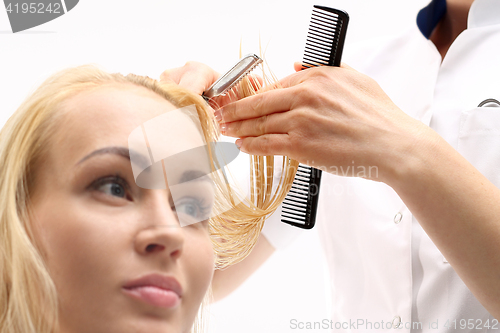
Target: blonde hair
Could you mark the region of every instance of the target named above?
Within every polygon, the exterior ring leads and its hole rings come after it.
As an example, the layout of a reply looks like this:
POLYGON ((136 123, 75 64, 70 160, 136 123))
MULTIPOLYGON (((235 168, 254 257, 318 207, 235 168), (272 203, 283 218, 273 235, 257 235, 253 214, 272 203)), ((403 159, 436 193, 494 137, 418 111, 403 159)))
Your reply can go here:
MULTIPOLYGON (((57 121, 63 111, 58 106, 67 99, 81 92, 116 83, 131 84, 144 87, 158 94, 178 108, 195 104, 202 125, 206 142, 215 142, 220 134, 211 109, 202 98, 176 85, 166 85, 150 78, 131 74, 124 76, 118 73, 109 74, 92 64, 63 70, 49 77, 32 95, 27 98, 10 118, 0 132, 0 240, 0 333, 14 333, 23 332, 50 333, 55 331, 58 322, 56 289, 45 264, 42 249, 36 241, 30 219, 30 196, 36 183, 36 169, 48 146, 48 141, 56 129, 57 121)), ((255 244, 262 228, 266 216, 274 212, 286 194, 286 188, 278 186, 278 192, 272 193, 272 159, 268 157, 256 157, 251 167, 252 183, 252 201, 245 204, 234 204, 231 210, 210 220, 209 224, 216 257, 215 268, 220 269, 242 260, 248 255, 255 244)), ((224 200, 232 200, 232 193, 220 176, 217 186, 226 192, 224 200)), ((284 168, 281 184, 291 183, 295 173, 284 168)), ((202 327, 203 323, 197 318, 194 327, 202 327)), ((213 159, 214 169, 218 162, 213 159)), ((203 303, 207 303, 208 292, 203 303)))

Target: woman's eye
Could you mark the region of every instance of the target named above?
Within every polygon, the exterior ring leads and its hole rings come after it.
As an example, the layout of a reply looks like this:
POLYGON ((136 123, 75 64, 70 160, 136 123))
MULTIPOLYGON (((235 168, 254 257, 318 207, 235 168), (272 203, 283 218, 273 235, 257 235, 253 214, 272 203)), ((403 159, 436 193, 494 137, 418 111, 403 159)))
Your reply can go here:
POLYGON ((121 198, 125 198, 127 194, 127 185, 126 181, 119 177, 106 177, 108 178, 98 179, 93 187, 97 190, 109 195, 121 198))
POLYGON ((178 214, 182 213, 193 217, 199 220, 205 220, 209 218, 209 214, 211 210, 211 205, 205 205, 202 200, 194 198, 185 198, 175 203, 175 209, 178 214))
POLYGON ((183 213, 196 217, 198 216, 198 208, 196 204, 192 203, 185 203, 187 204, 183 204, 176 210, 180 213, 183 213))

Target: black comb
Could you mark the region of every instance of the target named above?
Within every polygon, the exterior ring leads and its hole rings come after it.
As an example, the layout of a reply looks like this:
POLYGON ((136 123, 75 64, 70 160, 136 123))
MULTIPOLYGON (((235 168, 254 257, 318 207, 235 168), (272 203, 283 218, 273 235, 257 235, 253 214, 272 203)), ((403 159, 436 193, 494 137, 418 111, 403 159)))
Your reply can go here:
MULTIPOLYGON (((315 5, 312 13, 303 60, 302 69, 321 66, 340 66, 342 53, 349 19, 348 14, 344 11, 327 7, 315 5)), ((319 194, 322 171, 302 164, 299 164, 292 186, 283 203, 281 221, 294 226, 305 229, 310 229, 314 227, 316 216, 319 194)))

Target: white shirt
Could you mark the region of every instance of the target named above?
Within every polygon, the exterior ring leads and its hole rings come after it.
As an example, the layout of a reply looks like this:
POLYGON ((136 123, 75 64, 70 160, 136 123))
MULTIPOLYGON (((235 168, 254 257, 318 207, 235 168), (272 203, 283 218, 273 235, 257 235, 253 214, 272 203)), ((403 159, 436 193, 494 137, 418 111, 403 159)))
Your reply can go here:
MULTIPOLYGON (((331 280, 334 332, 391 331, 399 325, 398 332, 500 332, 500 323, 490 315, 468 289, 436 247, 393 189, 385 184, 358 178, 336 176, 324 172, 323 176, 316 224, 329 266, 331 280)), ((477 108, 482 101, 492 98, 500 101, 500 0, 476 0, 470 9, 467 29, 454 41, 442 63, 440 55, 433 43, 424 37, 416 25, 394 38, 370 42, 352 52, 346 49, 343 60, 351 66, 375 79, 396 105, 411 116, 430 126, 467 159, 494 184, 500 188, 500 108, 484 106, 477 108)), ((272 216, 264 228, 264 235, 278 249, 288 233, 298 233, 291 226, 278 223, 279 212, 272 216)))

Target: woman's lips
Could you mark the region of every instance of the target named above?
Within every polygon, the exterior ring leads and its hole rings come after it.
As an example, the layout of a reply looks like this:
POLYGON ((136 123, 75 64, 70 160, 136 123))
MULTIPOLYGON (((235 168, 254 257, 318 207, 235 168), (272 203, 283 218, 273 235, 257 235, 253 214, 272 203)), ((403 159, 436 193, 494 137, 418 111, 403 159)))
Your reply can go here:
POLYGON ((174 308, 178 306, 181 300, 182 294, 182 289, 179 283, 175 278, 158 274, 150 274, 128 282, 122 288, 125 294, 158 307, 169 308, 174 308))

